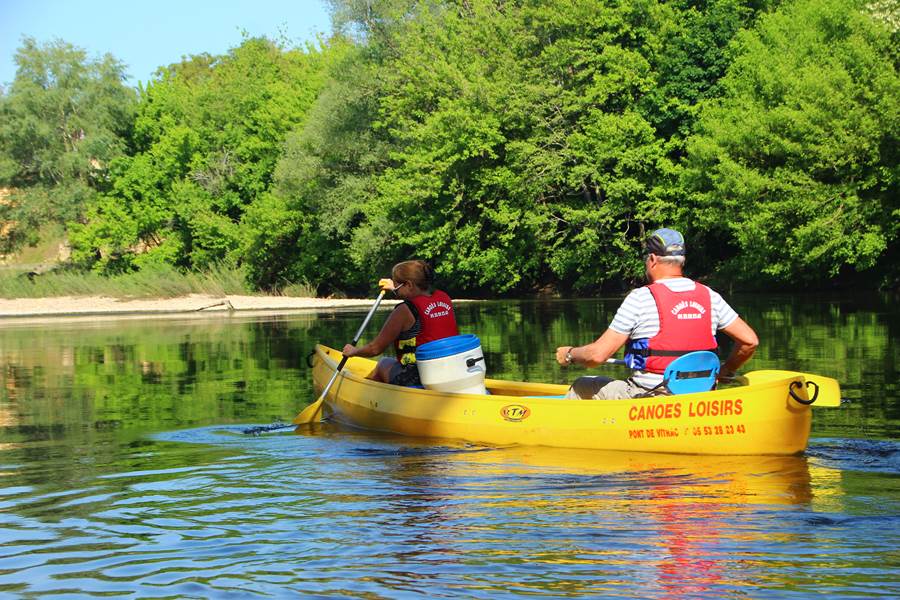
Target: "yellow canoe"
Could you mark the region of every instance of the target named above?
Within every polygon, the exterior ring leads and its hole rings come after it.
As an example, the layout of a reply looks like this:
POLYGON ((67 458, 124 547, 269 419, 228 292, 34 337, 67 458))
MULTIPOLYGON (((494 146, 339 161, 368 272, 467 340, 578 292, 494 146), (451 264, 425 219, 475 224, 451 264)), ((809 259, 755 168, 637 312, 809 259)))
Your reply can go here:
MULTIPOLYGON (((794 395, 807 401, 805 374, 786 371, 756 371, 746 374, 748 385, 701 393, 628 400, 573 400, 543 397, 563 395, 568 386, 487 379, 485 383, 491 395, 454 394, 378 383, 364 378, 374 369, 375 361, 352 357, 330 389, 323 406, 323 417, 357 428, 420 437, 448 438, 490 445, 532 445, 571 448, 670 453, 725 455, 793 455, 805 451, 811 427, 811 407, 792 398, 790 385, 794 382, 794 395)), ((328 383, 342 357, 339 351, 318 344, 313 357, 313 383, 318 394, 328 383)))

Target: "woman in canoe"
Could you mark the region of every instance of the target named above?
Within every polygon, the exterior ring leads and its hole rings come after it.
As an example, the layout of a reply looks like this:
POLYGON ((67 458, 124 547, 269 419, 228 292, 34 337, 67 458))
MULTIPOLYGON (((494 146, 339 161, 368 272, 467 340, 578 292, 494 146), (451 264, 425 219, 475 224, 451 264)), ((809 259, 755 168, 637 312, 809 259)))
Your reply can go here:
POLYGON ((372 357, 380 354, 393 344, 396 357, 382 357, 368 378, 376 381, 405 386, 421 386, 415 356, 416 347, 428 342, 459 334, 451 299, 445 292, 438 290, 431 291, 434 273, 430 265, 423 260, 410 260, 396 264, 392 269, 390 289, 404 302, 397 305, 388 317, 378 335, 369 343, 360 348, 348 343, 343 349, 343 355, 349 357, 372 357))

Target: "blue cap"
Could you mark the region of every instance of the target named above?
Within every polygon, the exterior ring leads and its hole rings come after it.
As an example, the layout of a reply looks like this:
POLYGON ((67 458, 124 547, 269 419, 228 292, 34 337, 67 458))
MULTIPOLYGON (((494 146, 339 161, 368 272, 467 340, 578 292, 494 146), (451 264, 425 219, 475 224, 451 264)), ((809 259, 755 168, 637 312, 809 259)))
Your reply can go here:
POLYGON ((685 242, 683 236, 678 231, 667 228, 663 228, 655 231, 647 238, 644 247, 645 254, 654 254, 658 256, 685 256, 685 242))

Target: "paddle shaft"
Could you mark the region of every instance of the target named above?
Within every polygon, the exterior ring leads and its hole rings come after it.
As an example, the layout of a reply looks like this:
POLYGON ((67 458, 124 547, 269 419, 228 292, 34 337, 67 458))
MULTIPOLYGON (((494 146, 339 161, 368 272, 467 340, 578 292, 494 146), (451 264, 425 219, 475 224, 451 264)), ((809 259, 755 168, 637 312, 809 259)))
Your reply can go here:
MULTIPOLYGON (((330 380, 317 400, 309 405, 294 418, 293 424, 298 425, 306 425, 315 422, 317 419, 325 398, 328 392, 341 372, 349 357, 343 356, 330 380)), ((355 337, 352 342, 354 346, 357 344, 374 313, 380 304, 387 290, 382 285, 382 289, 371 309, 369 311, 357 332, 355 337)))
MULTIPOLYGON (((374 304, 366 316, 363 322, 359 328, 351 344, 355 346, 359 341, 364 331, 381 302, 386 292, 383 288, 374 304)), ((323 400, 332 386, 338 375, 342 370, 346 363, 349 357, 343 356, 330 380, 323 390, 318 400, 319 401, 323 400)))

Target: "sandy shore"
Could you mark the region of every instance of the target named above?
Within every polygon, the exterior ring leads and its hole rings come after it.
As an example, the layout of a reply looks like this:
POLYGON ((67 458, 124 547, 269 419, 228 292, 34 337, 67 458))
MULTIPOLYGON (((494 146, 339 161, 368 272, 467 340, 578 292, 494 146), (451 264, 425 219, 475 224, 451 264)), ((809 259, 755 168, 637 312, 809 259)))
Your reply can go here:
MULTIPOLYGON (((184 297, 164 299, 132 299, 126 300, 107 297, 68 297, 0 299, 0 319, 119 316, 128 315, 197 314, 217 312, 258 311, 275 312, 284 312, 314 310, 323 310, 348 307, 371 307, 375 299, 333 299, 268 296, 224 296, 190 295, 184 297)), ((384 300, 384 306, 395 304, 397 300, 384 300)))

